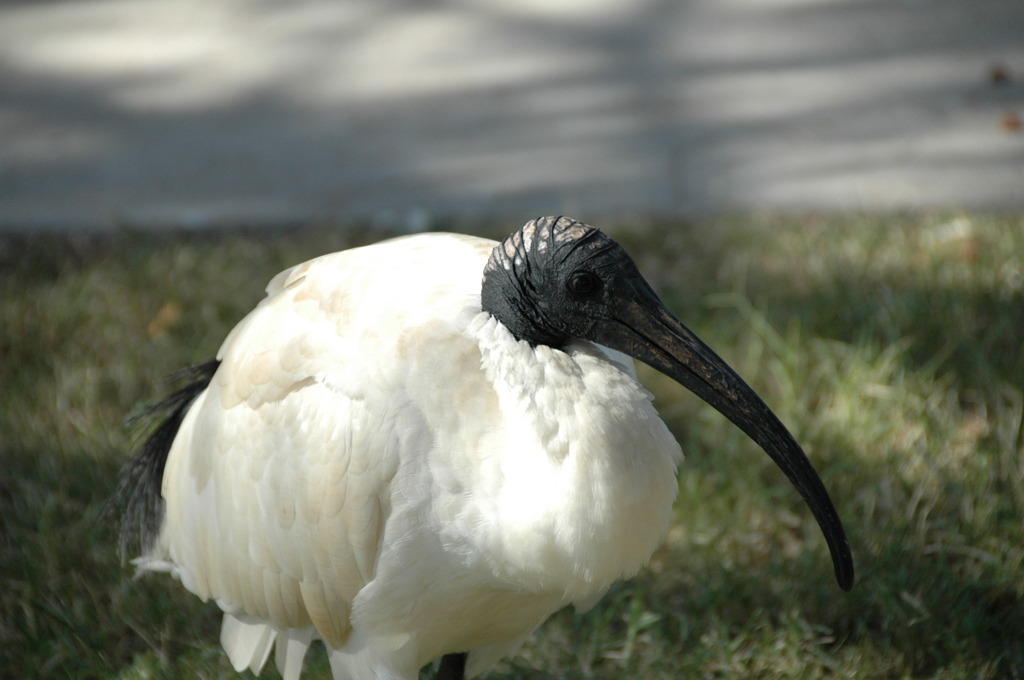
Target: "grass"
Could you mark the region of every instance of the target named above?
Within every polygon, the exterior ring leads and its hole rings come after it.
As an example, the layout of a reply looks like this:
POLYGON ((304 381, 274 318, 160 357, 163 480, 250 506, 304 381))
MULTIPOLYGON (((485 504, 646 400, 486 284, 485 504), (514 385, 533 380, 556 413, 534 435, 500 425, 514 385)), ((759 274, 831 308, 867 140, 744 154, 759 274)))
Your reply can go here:
MULTIPOLYGON (((1024 217, 972 215, 845 216, 841 217, 746 217, 694 223, 609 224, 671 309, 744 375, 801 441, 825 481, 847 526, 858 567, 858 583, 850 594, 835 587, 824 543, 808 512, 767 457, 719 415, 653 370, 641 373, 688 456, 680 474, 677 521, 647 570, 616 588, 588 615, 558 612, 519 653, 488 672, 487 678, 1024 678, 1024 217)), ((308 257, 387 235, 369 229, 320 226, 272 233, 237 230, 214 233, 0 236, 0 677, 141 678, 236 677, 217 645, 219 614, 165 577, 134 578, 115 558, 115 520, 103 511, 119 468, 138 438, 123 421, 165 391, 164 375, 212 355, 229 329, 258 300, 270 275, 308 257)), ((327 673, 323 654, 311 656, 308 678, 327 673)), ((517 225, 504 223, 486 234, 499 237, 517 225)))

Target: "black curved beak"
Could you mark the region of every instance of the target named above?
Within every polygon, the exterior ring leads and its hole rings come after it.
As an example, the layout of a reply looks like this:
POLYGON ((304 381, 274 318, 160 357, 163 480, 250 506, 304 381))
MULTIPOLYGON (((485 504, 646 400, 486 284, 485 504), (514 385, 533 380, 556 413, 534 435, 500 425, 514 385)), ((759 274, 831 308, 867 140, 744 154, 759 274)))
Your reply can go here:
POLYGON ((785 474, 807 503, 822 531, 829 547, 838 584, 843 590, 850 590, 854 581, 854 568, 851 553, 840 518, 818 474, 792 435, 754 391, 732 368, 667 310, 643 279, 638 279, 626 299, 616 300, 613 318, 598 322, 592 329, 592 340, 630 355, 677 381, 724 415, 759 445, 785 474))

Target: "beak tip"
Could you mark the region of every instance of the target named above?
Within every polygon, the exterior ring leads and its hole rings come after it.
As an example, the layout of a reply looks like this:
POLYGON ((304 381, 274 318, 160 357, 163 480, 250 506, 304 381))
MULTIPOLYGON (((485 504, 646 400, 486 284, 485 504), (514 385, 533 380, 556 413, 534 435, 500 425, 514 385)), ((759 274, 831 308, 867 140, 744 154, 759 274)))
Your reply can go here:
POLYGON ((851 552, 848 545, 844 545, 844 550, 835 558, 834 565, 835 577, 840 588, 844 591, 850 591, 853 587, 855 583, 855 570, 851 552))

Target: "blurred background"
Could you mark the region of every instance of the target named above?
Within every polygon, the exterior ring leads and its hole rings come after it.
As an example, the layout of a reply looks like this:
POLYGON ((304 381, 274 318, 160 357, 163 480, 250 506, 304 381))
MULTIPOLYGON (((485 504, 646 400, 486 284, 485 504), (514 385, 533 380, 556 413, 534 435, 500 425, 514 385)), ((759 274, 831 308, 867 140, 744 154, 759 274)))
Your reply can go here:
POLYGON ((690 216, 749 210, 850 210, 1024 207, 1024 7, 1019 0, 561 0, 402 1, 272 0, 4 0, 0 10, 0 228, 255 224, 360 218, 417 230, 447 219, 568 213, 583 219, 614 216, 690 216))

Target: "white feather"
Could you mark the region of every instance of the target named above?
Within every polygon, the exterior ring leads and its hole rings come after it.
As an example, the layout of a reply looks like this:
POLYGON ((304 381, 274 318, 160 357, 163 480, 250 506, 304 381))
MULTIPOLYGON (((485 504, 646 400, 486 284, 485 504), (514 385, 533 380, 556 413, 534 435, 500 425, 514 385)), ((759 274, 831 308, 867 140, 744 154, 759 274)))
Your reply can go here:
POLYGON ((299 680, 304 659, 312 641, 314 632, 313 627, 304 629, 285 629, 278 634, 275 651, 275 663, 281 675, 283 680, 299 680))
POLYGON ((223 618, 220 641, 236 671, 241 671, 247 668, 254 673, 259 673, 268 657, 276 635, 271 625, 252 617, 234 615, 227 612, 223 618))

